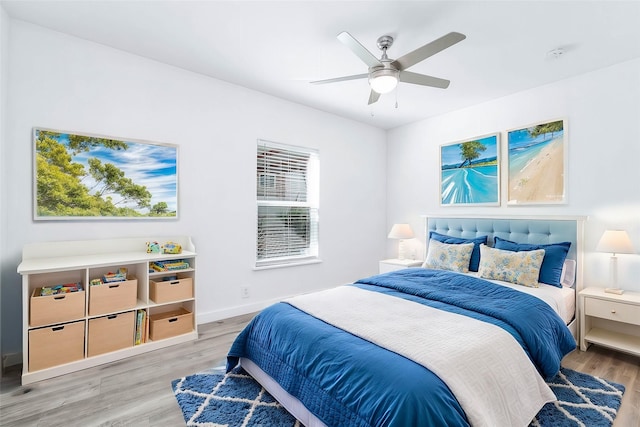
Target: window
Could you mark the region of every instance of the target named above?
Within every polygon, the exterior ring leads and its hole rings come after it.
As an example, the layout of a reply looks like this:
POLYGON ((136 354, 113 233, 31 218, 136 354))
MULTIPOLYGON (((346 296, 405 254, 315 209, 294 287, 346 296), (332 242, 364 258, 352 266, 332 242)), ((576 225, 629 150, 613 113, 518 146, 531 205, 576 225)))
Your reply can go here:
POLYGON ((319 159, 318 152, 312 149, 281 144, 258 139, 257 154, 256 184, 257 192, 257 243, 256 266, 285 265, 318 259, 318 243, 319 159))

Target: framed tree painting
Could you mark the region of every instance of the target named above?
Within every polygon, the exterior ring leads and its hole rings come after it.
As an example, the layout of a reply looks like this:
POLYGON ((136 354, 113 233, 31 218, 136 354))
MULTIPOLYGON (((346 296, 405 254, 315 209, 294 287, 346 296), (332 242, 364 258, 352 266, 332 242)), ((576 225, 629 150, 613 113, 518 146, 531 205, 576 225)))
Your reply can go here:
POLYGON ((525 204, 559 204, 566 203, 567 154, 566 120, 554 120, 536 124, 507 132, 508 138, 508 205, 525 204))
POLYGON ((102 219, 174 219, 178 217, 178 149, 176 145, 115 138, 104 136, 67 132, 35 127, 33 131, 34 151, 34 220, 102 219))
POLYGON ((441 206, 468 205, 478 205, 495 206, 500 204, 500 163, 499 134, 496 133, 463 141, 442 145, 440 152, 440 187, 441 191, 440 202, 441 206))

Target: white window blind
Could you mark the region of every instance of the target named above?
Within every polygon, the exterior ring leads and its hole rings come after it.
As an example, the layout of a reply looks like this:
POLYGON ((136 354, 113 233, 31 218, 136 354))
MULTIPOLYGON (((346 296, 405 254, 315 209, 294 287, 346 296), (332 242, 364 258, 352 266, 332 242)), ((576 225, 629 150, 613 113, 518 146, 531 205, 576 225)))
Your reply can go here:
POLYGON ((318 241, 319 159, 318 152, 312 149, 281 144, 258 139, 256 171, 257 203, 257 243, 256 266, 265 266, 295 263, 318 258, 318 241))

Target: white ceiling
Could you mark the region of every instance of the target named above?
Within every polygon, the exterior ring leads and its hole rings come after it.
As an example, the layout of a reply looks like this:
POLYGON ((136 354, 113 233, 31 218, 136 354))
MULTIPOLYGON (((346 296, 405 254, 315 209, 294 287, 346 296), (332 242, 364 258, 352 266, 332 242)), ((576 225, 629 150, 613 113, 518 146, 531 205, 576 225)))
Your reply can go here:
POLYGON ((9 16, 219 79, 385 129, 389 129, 435 115, 469 106, 628 60, 640 57, 640 1, 516 1, 161 1, 91 0, 59 1, 1 0, 9 16), (382 96, 377 104, 367 106, 369 91, 366 79, 312 86, 308 81, 365 73, 367 66, 335 37, 340 31, 348 31, 376 56, 381 56, 375 41, 384 33, 396 39, 387 54, 394 59, 452 31, 462 32, 468 38, 414 66, 409 70, 451 80, 451 85, 445 90, 400 83, 397 92, 382 96), (558 59, 551 59, 546 52, 562 47, 566 53, 558 59))

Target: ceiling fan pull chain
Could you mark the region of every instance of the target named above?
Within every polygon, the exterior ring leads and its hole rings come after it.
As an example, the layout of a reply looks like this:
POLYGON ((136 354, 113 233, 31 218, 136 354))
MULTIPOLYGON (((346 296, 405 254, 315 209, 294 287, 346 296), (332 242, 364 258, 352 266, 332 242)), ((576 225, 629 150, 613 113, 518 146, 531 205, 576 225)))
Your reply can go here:
POLYGON ((395 98, 395 107, 397 110, 398 106, 398 93, 399 89, 400 88, 396 87, 395 96, 396 100, 395 98))

